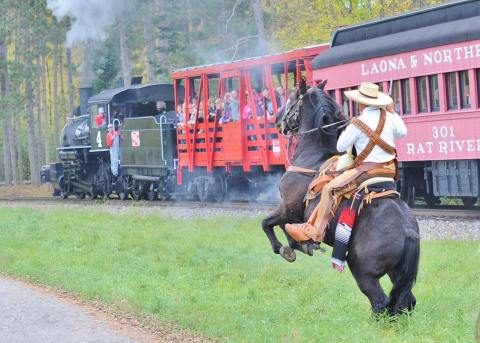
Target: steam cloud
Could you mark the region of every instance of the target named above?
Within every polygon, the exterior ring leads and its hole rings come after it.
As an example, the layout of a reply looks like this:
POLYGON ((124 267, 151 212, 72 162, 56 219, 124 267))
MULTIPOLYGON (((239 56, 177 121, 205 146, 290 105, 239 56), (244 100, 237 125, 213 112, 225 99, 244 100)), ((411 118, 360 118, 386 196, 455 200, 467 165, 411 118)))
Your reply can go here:
POLYGON ((72 24, 71 29, 67 32, 66 43, 68 48, 77 43, 84 43, 90 40, 103 41, 107 35, 107 30, 115 21, 117 16, 126 4, 126 0, 47 0, 47 6, 58 19, 62 19, 67 16, 72 18, 72 24))

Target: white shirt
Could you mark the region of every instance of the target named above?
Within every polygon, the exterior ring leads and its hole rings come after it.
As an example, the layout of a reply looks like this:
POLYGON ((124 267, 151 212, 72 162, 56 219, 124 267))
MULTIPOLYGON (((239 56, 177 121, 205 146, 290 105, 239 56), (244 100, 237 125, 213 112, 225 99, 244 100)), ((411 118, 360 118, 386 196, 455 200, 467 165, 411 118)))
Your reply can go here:
MULTIPOLYGON (((354 144, 358 155, 365 149, 371 139, 358 128, 351 123, 340 136, 337 143, 337 151, 342 152, 346 151, 354 144)), ((401 117, 395 113, 386 112, 386 119, 384 128, 380 136, 380 138, 393 147, 395 147, 394 138, 401 138, 405 136, 407 132, 407 129, 401 117)), ((374 131, 377 127, 380 116, 380 109, 373 107, 367 107, 358 118, 374 131)), ((371 162, 380 163, 387 162, 393 159, 395 156, 388 153, 378 146, 375 146, 370 154, 366 158, 363 162, 371 162)))

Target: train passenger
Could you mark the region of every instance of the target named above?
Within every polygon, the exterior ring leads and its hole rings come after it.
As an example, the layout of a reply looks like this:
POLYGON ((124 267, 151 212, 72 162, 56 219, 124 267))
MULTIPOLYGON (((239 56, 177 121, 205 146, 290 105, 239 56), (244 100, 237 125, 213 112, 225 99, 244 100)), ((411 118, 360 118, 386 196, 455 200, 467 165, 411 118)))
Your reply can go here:
POLYGON ((217 98, 216 100, 215 98, 215 118, 214 120, 218 122, 221 120, 223 112, 223 102, 221 98, 217 98))
POLYGON ((227 123, 231 121, 232 121, 231 110, 230 102, 231 100, 230 93, 227 92, 224 96, 223 101, 223 112, 222 116, 220 120, 220 123, 227 123))
POLYGON ((262 117, 264 114, 264 107, 262 95, 260 92, 254 91, 254 101, 257 114, 258 117, 262 117))
POLYGON ((177 105, 176 112, 176 119, 174 124, 176 127, 181 126, 183 126, 185 123, 185 113, 183 109, 184 108, 184 104, 180 105, 177 105))
POLYGON ((252 110, 249 104, 249 96, 247 91, 246 93, 246 102, 244 107, 242 111, 242 117, 244 120, 251 119, 252 119, 253 115, 252 114, 252 110))
POLYGON ((263 88, 262 93, 263 99, 264 97, 264 102, 267 114, 267 118, 269 119, 273 118, 273 106, 272 101, 270 98, 269 89, 267 88, 263 88))
POLYGON ((284 88, 281 85, 276 88, 276 96, 278 93, 277 104, 278 105, 280 106, 278 107, 284 107, 286 102, 285 95, 286 93, 284 88))
POLYGON ((238 98, 238 91, 234 90, 230 92, 230 105, 231 119, 234 121, 239 121, 240 119, 240 102, 238 98))
POLYGON ((103 107, 99 107, 98 109, 98 113, 95 118, 95 123, 97 127, 98 128, 102 128, 105 126, 106 122, 104 115, 104 109, 103 107))
MULTIPOLYGON (((194 103, 193 103, 189 105, 189 109, 190 117, 188 124, 189 126, 193 126, 195 124, 197 113, 197 105, 194 103)), ((204 115, 203 104, 201 101, 198 108, 198 115, 197 119, 198 123, 203 123, 204 121, 204 115)))
POLYGON ((111 171, 114 177, 117 177, 119 172, 120 158, 120 146, 123 140, 119 126, 119 121, 115 121, 118 125, 108 124, 108 132, 106 140, 107 146, 109 147, 111 164, 111 171))

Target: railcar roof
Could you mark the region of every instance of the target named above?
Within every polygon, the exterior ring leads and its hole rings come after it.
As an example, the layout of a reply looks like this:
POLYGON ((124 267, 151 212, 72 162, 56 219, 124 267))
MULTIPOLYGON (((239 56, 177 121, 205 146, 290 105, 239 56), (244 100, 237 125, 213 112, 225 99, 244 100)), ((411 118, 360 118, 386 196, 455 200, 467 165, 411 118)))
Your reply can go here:
POLYGON ((466 0, 441 5, 379 20, 369 22, 340 29, 335 32, 332 39, 331 49, 315 58, 313 62, 313 68, 316 69, 394 54, 476 39, 480 38, 480 0, 466 0))
POLYGON ((108 103, 112 102, 117 104, 134 103, 157 101, 174 101, 175 99, 173 85, 170 83, 157 83, 155 84, 145 84, 133 85, 129 87, 124 87, 105 90, 89 98, 89 103, 108 103))
POLYGON ((309 56, 313 57, 329 48, 329 43, 320 44, 268 55, 257 56, 238 60, 215 63, 185 68, 175 69, 171 71, 171 76, 174 78, 179 78, 187 76, 197 76, 203 74, 209 74, 218 73, 245 68, 260 66, 262 65, 279 63, 309 56))

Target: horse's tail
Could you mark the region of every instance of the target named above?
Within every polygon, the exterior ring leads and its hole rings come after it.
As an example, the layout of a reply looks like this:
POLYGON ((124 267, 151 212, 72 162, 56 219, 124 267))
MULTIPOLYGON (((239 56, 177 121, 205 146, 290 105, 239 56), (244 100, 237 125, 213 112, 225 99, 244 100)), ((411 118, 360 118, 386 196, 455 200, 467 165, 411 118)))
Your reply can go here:
POLYGON ((420 246, 419 235, 413 229, 408 229, 408 230, 401 258, 396 267, 393 283, 393 287, 390 293, 390 297, 389 308, 391 313, 395 314, 402 310, 406 309, 410 310, 414 308, 416 301, 411 291, 416 279, 418 269, 420 250, 420 246))

